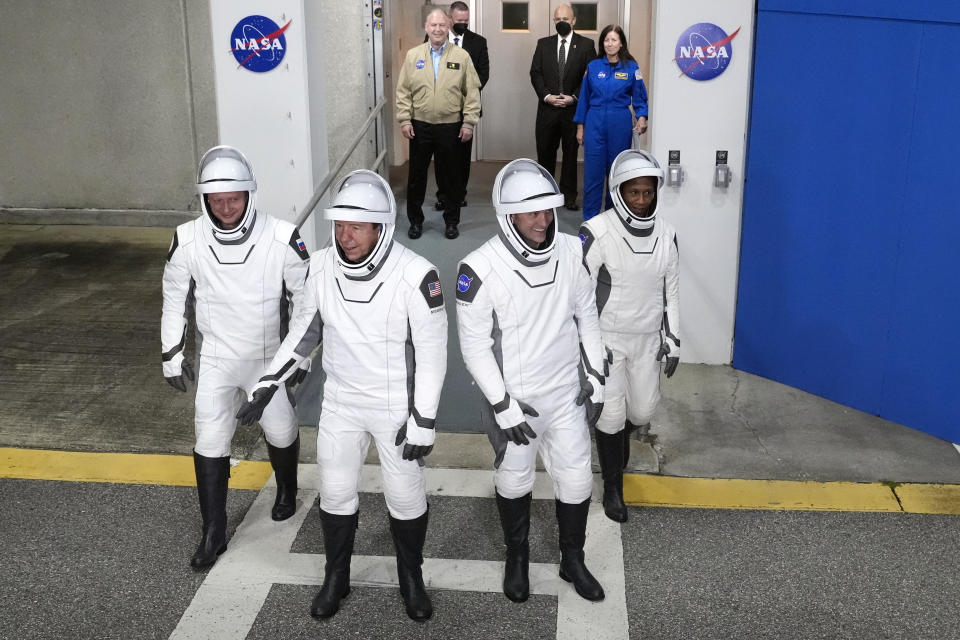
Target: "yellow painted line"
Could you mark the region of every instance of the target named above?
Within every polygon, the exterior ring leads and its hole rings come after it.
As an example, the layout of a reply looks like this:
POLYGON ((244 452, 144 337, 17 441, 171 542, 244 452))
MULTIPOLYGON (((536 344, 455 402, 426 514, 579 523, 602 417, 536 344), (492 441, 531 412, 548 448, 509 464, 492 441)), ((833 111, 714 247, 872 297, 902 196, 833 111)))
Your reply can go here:
POLYGON ((960 515, 960 486, 956 485, 936 484, 900 484, 895 486, 893 490, 900 500, 904 511, 913 513, 930 514, 947 514, 960 515))
POLYGON ((643 506, 684 507, 727 509, 802 510, 900 512, 901 507, 889 486, 878 483, 777 481, 763 480, 688 478, 632 474, 624 474, 624 499, 629 504, 643 506))
MULTIPOLYGON (((113 453, 94 453, 0 448, 0 478, 11 478, 64 481, 167 485, 174 486, 196 486, 193 458, 189 456, 113 453)), ((230 489, 260 490, 269 478, 273 470, 268 462, 252 461, 242 461, 231 468, 230 489)))

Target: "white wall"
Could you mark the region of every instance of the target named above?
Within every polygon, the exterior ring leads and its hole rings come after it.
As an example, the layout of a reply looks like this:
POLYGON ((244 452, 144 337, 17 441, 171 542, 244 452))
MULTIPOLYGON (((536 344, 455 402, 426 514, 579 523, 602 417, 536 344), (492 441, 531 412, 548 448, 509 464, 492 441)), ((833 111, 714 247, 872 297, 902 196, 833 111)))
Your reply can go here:
POLYGON ((292 222, 313 193, 313 151, 311 143, 311 112, 309 107, 306 46, 307 26, 303 2, 299 0, 278 0, 268 3, 251 0, 211 0, 211 19, 216 85, 217 112, 221 144, 230 144, 242 150, 253 164, 258 183, 258 210, 292 222), (265 15, 281 26, 293 19, 285 34, 287 46, 285 57, 278 67, 266 73, 255 73, 239 67, 230 49, 230 34, 240 18, 255 14, 265 15))
POLYGON ((684 361, 720 364, 731 363, 738 269, 746 134, 750 94, 753 42, 754 0, 657 0, 654 8, 653 87, 650 96, 650 124, 651 150, 665 167, 670 149, 681 150, 681 163, 688 176, 680 188, 663 187, 658 211, 677 228, 681 260, 681 350, 684 361), (729 35, 739 27, 741 32, 731 42, 733 53, 726 71, 714 80, 699 82, 682 75, 674 59, 677 39, 690 25, 704 22, 716 24, 729 35), (734 180, 728 189, 713 188, 715 150, 727 150, 734 180))

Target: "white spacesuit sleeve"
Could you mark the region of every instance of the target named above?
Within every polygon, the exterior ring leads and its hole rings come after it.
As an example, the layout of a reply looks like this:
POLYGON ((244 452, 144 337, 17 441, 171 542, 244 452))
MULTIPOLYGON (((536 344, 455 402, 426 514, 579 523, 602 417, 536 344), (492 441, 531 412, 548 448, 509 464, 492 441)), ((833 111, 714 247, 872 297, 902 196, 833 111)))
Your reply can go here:
POLYGON ((174 234, 168 254, 162 280, 163 300, 161 322, 161 342, 163 373, 165 377, 180 376, 181 372, 187 327, 187 304, 192 291, 193 279, 189 270, 186 247, 181 244, 184 229, 180 228, 174 234))
POLYGON ((301 361, 308 357, 319 343, 322 335, 322 323, 318 302, 322 297, 323 276, 319 256, 315 256, 309 265, 305 283, 295 305, 290 327, 287 334, 257 385, 251 390, 248 399, 253 400, 253 392, 260 388, 277 385, 283 382, 294 373, 301 361))
POLYGON ((513 427, 525 421, 523 412, 516 399, 509 397, 501 371, 493 351, 494 340, 493 335, 495 310, 487 289, 483 287, 483 280, 468 263, 462 262, 459 268, 457 287, 457 318, 459 342, 466 367, 494 411, 497 424, 502 428, 513 427))
POLYGON ((441 391, 446 372, 447 352, 447 318, 437 270, 432 267, 422 278, 415 289, 411 291, 408 301, 408 319, 414 359, 413 402, 410 414, 421 427, 432 428, 437 414, 441 391))
POLYGON ((670 354, 679 357, 680 335, 679 306, 679 282, 680 270, 678 245, 676 233, 674 231, 669 246, 669 252, 664 282, 664 297, 665 307, 663 325, 664 336, 671 338, 675 344, 676 352, 670 354))

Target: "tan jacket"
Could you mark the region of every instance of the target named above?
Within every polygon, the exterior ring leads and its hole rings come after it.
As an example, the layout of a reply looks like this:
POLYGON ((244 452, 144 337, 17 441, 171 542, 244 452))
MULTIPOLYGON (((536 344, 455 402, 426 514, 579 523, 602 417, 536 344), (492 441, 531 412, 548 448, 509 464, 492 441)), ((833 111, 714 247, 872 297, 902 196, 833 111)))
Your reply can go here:
POLYGON ((432 124, 455 123, 462 119, 464 127, 472 128, 478 121, 480 109, 480 80, 469 55, 462 47, 448 43, 441 57, 438 74, 435 81, 429 41, 408 51, 400 71, 396 92, 396 117, 401 126, 411 123, 414 119, 432 124))

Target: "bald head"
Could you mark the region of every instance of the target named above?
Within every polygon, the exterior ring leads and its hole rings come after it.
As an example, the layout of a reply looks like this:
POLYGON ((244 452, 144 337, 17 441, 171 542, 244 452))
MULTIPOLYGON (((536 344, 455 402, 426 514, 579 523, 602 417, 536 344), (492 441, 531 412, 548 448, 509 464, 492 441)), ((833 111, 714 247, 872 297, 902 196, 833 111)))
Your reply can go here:
POLYGON ((424 28, 431 46, 436 50, 447 41, 449 29, 449 16, 441 9, 433 9, 427 16, 424 28))
POLYGON ((557 7, 554 12, 554 22, 556 23, 562 21, 569 23, 571 27, 575 24, 576 20, 573 13, 572 6, 564 4, 557 7))

